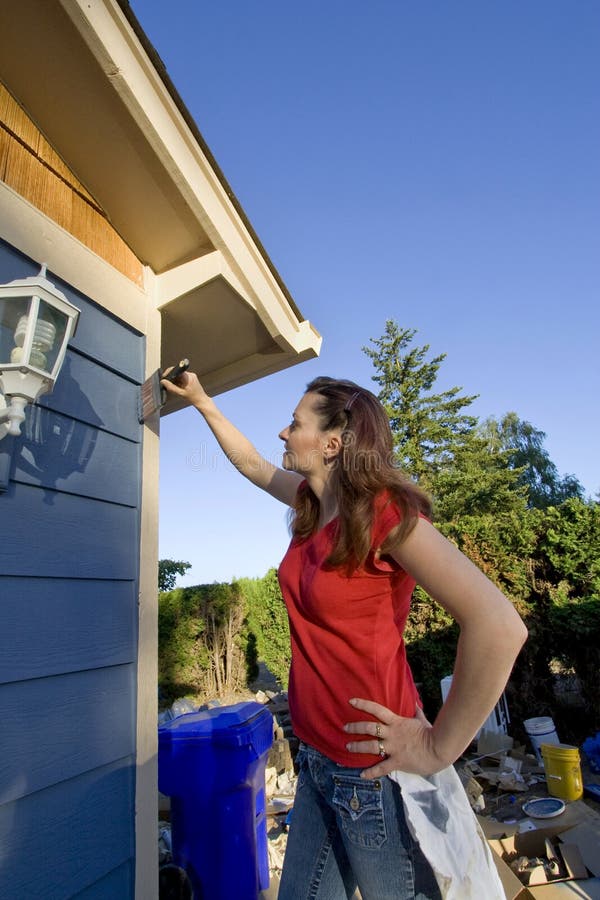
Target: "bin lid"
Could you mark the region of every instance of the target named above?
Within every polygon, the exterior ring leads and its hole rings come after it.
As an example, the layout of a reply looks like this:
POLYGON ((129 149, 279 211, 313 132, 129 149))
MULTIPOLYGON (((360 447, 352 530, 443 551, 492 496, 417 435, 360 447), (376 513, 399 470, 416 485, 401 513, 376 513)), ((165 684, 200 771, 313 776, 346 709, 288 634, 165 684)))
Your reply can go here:
POLYGON ((273 719, 271 714, 262 704, 252 701, 183 714, 159 726, 159 741, 177 742, 182 741, 200 741, 204 740, 225 745, 238 747, 257 742, 267 748, 271 745, 273 730, 273 719))

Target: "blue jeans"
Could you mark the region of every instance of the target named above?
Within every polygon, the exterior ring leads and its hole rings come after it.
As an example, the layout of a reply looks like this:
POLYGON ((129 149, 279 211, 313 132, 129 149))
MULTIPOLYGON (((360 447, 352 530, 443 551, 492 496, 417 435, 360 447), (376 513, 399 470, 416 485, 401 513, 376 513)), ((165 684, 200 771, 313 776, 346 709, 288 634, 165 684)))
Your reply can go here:
POLYGON ((405 818, 399 786, 387 777, 371 780, 360 779, 361 769, 344 767, 333 762, 312 747, 301 744, 297 759, 299 774, 278 900, 344 900, 352 897, 357 886, 364 900, 440 900, 440 893, 432 869, 410 834, 405 818))

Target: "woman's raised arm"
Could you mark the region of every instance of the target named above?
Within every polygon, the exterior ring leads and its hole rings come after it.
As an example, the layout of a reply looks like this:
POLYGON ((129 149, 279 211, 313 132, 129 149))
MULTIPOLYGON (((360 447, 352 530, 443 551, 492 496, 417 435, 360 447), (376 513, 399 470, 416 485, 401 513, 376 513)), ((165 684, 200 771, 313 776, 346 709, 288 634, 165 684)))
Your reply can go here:
POLYGON ((258 487, 287 505, 293 506, 298 487, 302 479, 297 473, 285 471, 271 463, 260 454, 253 445, 232 422, 224 416, 202 386, 194 373, 184 372, 175 382, 161 381, 161 385, 169 392, 181 397, 198 410, 203 416, 225 455, 238 471, 258 487))

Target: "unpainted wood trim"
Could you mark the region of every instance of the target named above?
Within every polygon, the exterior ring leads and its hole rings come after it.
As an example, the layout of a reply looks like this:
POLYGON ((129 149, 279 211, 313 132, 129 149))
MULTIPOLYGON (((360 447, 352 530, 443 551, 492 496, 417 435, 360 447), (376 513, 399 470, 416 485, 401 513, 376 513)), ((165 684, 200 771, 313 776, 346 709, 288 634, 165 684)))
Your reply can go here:
POLYGON ((105 213, 56 153, 12 95, 0 84, 0 179, 140 287, 143 282, 143 265, 111 225, 105 213))

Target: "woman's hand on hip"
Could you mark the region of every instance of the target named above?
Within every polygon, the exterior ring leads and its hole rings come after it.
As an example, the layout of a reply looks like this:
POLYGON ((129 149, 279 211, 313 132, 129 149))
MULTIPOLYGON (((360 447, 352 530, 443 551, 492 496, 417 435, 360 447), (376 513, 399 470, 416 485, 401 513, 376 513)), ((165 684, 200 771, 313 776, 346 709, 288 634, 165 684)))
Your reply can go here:
POLYGON ((381 762, 362 771, 361 777, 369 779, 384 776, 397 769, 406 772, 424 775, 430 775, 440 771, 452 761, 442 759, 436 751, 434 731, 421 709, 417 706, 414 718, 398 716, 386 707, 369 700, 354 698, 349 701, 354 709, 363 711, 374 717, 374 720, 347 723, 344 727, 346 733, 359 735, 368 735, 369 739, 349 742, 345 745, 350 752, 363 753, 370 753, 381 756, 381 762))

